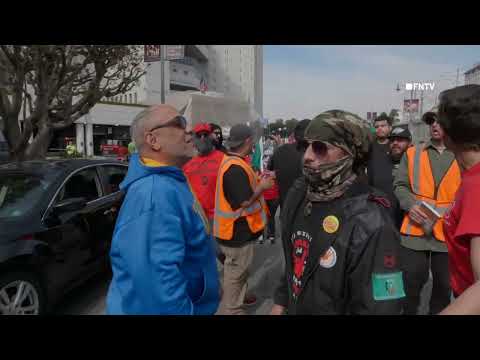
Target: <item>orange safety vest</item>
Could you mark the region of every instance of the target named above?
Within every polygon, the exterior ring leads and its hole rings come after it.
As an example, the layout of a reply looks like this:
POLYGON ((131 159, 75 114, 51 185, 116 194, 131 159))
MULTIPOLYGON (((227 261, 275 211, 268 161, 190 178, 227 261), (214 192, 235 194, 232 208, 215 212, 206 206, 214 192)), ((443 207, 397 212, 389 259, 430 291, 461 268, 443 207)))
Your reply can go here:
POLYGON ((222 240, 231 240, 233 236, 233 232, 234 222, 241 217, 245 217, 250 229, 252 233, 257 233, 263 230, 267 224, 269 212, 262 194, 249 208, 240 208, 235 211, 232 209, 225 197, 223 183, 223 177, 227 170, 233 165, 240 166, 247 173, 253 192, 258 183, 258 179, 252 168, 240 157, 224 155, 223 159, 220 165, 216 186, 214 223, 213 226, 213 235, 222 240))
MULTIPOLYGON (((408 165, 410 188, 415 197, 419 201, 424 201, 432 206, 442 217, 433 225, 433 234, 436 239, 440 241, 445 241, 445 237, 443 231, 443 216, 453 202, 461 180, 460 169, 455 159, 439 184, 436 187, 429 159, 427 149, 419 149, 415 146, 408 149, 406 153, 408 165)), ((405 235, 416 236, 425 236, 423 228, 412 221, 407 213, 404 218, 400 232, 405 235)))

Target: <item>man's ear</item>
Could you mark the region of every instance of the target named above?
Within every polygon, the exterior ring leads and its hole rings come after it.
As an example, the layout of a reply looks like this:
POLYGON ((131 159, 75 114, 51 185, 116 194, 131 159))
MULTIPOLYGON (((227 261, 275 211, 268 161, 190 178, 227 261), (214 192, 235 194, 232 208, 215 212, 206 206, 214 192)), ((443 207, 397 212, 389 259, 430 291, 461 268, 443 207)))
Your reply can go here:
POLYGON ((156 136, 151 133, 146 133, 145 136, 144 140, 146 145, 150 148, 156 151, 161 151, 162 147, 156 136))
POLYGON ((156 140, 152 133, 148 132, 144 134, 144 143, 150 147, 152 146, 152 145, 156 140))

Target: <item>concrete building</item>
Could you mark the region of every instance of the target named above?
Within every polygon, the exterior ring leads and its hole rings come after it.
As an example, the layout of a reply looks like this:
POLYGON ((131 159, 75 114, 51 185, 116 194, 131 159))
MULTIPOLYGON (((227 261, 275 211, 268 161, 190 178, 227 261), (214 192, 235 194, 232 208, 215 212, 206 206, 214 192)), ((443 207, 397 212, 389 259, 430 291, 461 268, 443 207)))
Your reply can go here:
MULTIPOLYGON (((206 81, 209 91, 220 93, 226 96, 244 100, 252 106, 259 116, 263 116, 263 47, 259 45, 185 45, 185 59, 168 61, 165 64, 165 83, 166 95, 173 93, 187 91, 199 91, 202 77, 206 81)), ((139 85, 126 94, 103 100, 113 103, 142 104, 150 105, 160 102, 161 88, 161 62, 145 63, 146 76, 141 79, 139 85)))
POLYGON ((477 63, 470 69, 464 73, 465 77, 465 85, 476 84, 480 85, 480 63, 477 63))
POLYGON ((228 96, 242 99, 252 106, 259 116, 263 116, 263 47, 260 45, 214 45, 210 47, 210 56, 211 60, 208 66, 208 81, 209 89, 228 96))
MULTIPOLYGON (((190 104, 189 113, 193 121, 206 121, 217 122, 222 125, 226 125, 227 119, 231 119, 230 123, 255 120, 263 116, 263 49, 261 45, 185 45, 185 57, 180 60, 165 61, 165 77, 166 103, 170 103, 180 109, 185 105, 190 104), (205 81, 209 90, 205 94, 199 93, 202 77, 205 81), (195 109, 190 108, 195 103, 195 109)), ((78 120, 74 126, 57 134, 57 138, 75 138, 78 152, 99 156, 101 144, 124 144, 130 140, 129 126, 133 118, 148 105, 161 103, 161 62, 145 63, 146 74, 130 92, 103 100, 92 108, 90 113, 78 120)), ((57 140, 57 146, 61 146, 61 140, 57 140)))

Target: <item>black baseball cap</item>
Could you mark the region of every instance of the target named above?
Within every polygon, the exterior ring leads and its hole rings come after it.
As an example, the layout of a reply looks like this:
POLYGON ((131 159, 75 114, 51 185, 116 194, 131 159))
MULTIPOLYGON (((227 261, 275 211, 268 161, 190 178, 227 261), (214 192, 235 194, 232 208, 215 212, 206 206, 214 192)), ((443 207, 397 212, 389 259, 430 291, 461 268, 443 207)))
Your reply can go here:
POLYGON ((249 138, 254 136, 254 132, 253 131, 248 125, 244 124, 238 124, 233 126, 230 130, 229 138, 226 142, 227 149, 228 148, 236 148, 240 146, 249 138))
POLYGON ((388 138, 390 139, 395 138, 403 138, 407 139, 411 141, 412 139, 411 133, 410 133, 409 129, 405 127, 398 126, 393 128, 388 138))

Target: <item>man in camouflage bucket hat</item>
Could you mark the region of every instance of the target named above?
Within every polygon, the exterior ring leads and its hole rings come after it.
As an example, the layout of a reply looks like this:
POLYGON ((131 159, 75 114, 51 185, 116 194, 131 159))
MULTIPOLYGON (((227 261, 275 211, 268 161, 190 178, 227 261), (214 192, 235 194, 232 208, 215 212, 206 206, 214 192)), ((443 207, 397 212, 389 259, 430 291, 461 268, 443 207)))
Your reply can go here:
POLYGON ((359 173, 367 158, 372 136, 363 120, 355 114, 339 110, 333 110, 322 113, 312 120, 305 132, 304 176, 298 179, 289 192, 282 213, 282 239, 286 263, 284 275, 274 297, 274 306, 270 314, 318 314, 400 314, 404 295, 402 274, 397 260, 397 254, 400 240, 388 212, 389 202, 359 178, 359 173))
POLYGON ((325 201, 334 199, 342 195, 347 188, 352 184, 363 169, 367 159, 371 142, 373 141, 373 137, 363 119, 356 115, 345 111, 337 110, 333 110, 319 114, 305 131, 305 140, 304 145, 306 150, 308 144, 326 144, 325 149, 319 148, 320 151, 325 151, 330 145, 343 150, 343 157, 334 162, 329 162, 321 165, 317 168, 313 168, 308 165, 310 158, 304 160, 308 163, 304 167, 304 175, 310 180, 308 196, 313 201, 325 201))

